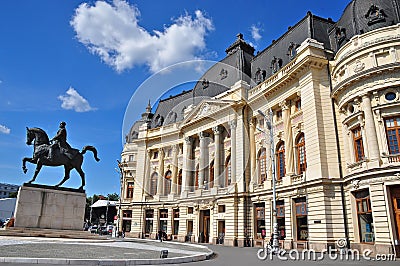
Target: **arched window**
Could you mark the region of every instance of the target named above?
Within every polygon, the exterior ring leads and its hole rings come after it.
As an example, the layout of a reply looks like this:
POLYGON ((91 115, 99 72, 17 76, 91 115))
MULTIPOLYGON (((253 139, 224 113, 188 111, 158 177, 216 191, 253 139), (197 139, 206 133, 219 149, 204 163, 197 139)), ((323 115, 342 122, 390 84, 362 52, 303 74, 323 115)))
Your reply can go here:
POLYGON ((169 169, 165 174, 165 178, 164 183, 165 181, 164 190, 164 195, 168 195, 170 193, 171 189, 172 173, 169 169))
POLYGON ((257 183, 261 184, 265 181, 267 176, 266 161, 266 149, 262 147, 259 153, 258 159, 259 177, 259 182, 257 183))
POLYGON ((285 175, 285 148, 284 143, 283 141, 278 144, 276 152, 277 160, 277 180, 281 180, 285 175))
POLYGON ((178 182, 177 187, 178 185, 177 190, 178 194, 182 193, 181 192, 182 182, 182 169, 180 169, 178 173, 178 177, 177 182, 178 182))
POLYGON ((212 161, 210 165, 209 178, 210 176, 209 184, 207 184, 208 189, 209 188, 212 188, 214 184, 214 161, 212 161))
POLYGON ((225 165, 225 170, 226 180, 225 185, 228 186, 230 185, 232 181, 231 172, 231 156, 229 155, 226 160, 225 165))
POLYGON ((301 133, 298 137, 296 142, 297 158, 297 166, 298 174, 301 174, 306 171, 307 165, 306 161, 306 157, 305 142, 304 133, 301 133))
POLYGON ((158 174, 159 173, 155 172, 151 175, 150 182, 150 195, 156 195, 157 191, 157 186, 158 174))

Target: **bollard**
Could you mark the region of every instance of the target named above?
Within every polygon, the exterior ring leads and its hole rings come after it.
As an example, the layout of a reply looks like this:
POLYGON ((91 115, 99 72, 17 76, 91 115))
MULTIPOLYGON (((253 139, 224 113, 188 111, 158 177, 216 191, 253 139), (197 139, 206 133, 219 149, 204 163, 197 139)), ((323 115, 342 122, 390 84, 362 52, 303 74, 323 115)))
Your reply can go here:
POLYGON ((167 258, 168 256, 168 250, 161 250, 160 254, 160 258, 167 258))

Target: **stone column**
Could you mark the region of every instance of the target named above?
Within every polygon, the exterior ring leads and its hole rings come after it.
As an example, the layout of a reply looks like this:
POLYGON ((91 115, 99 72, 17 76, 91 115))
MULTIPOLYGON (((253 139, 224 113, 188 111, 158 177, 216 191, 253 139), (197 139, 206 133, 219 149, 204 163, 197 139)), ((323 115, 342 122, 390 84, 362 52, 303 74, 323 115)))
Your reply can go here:
POLYGON ((173 146, 173 151, 172 155, 173 157, 172 176, 171 190, 171 194, 177 194, 177 190, 178 182, 177 178, 178 176, 178 158, 179 148, 178 144, 177 144, 173 146))
POLYGON ((218 187, 220 185, 221 185, 220 175, 221 171, 220 172, 221 160, 221 130, 219 126, 215 126, 214 128, 213 126, 214 140, 215 149, 214 164, 214 187, 216 183, 218 187))
POLYGON ((146 154, 146 173, 144 181, 143 188, 144 189, 146 194, 150 194, 150 189, 151 183, 150 178, 151 180, 151 160, 150 162, 151 155, 151 151, 149 150, 147 150, 145 154, 146 154))
POLYGON ((250 183, 252 184, 257 183, 256 168, 256 147, 255 138, 256 126, 256 122, 257 122, 255 118, 252 118, 250 122, 250 158, 251 174, 251 178, 250 183))
POLYGON ((365 124, 365 130, 367 142, 367 143, 363 144, 368 147, 368 159, 371 161, 378 161, 380 157, 379 154, 379 149, 376 130, 372 111, 371 100, 368 94, 366 94, 362 96, 362 107, 364 112, 365 124))
POLYGON ((201 132, 197 135, 199 135, 200 143, 200 151, 199 170, 198 188, 203 190, 204 186, 204 181, 206 180, 208 157, 208 144, 207 137, 209 136, 208 133, 202 132, 201 132))
POLYGON ((290 114, 290 106, 287 105, 287 101, 283 101, 280 105, 282 109, 282 117, 284 125, 285 139, 285 159, 286 175, 290 176, 294 174, 295 173, 294 164, 293 140, 292 127, 291 128, 290 114))
POLYGON ((192 171, 192 141, 192 137, 185 137, 185 141, 183 145, 183 161, 182 182, 182 189, 181 193, 183 194, 185 191, 189 191, 190 190, 189 186, 190 182, 189 182, 191 177, 192 171))
POLYGON ((157 195, 163 195, 164 182, 164 152, 163 148, 159 148, 158 153, 159 151, 159 168, 158 166, 159 172, 157 188, 157 195))
POLYGON ((237 124, 236 120, 233 120, 229 122, 229 124, 231 131, 231 182, 232 184, 236 182, 236 130, 237 124))

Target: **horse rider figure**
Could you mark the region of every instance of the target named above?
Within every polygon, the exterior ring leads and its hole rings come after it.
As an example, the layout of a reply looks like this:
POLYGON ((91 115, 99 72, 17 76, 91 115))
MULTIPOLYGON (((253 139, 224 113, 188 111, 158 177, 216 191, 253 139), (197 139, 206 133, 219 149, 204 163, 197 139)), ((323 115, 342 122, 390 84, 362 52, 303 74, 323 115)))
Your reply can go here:
POLYGON ((71 152, 71 147, 67 142, 67 134, 66 127, 65 129, 66 124, 65 122, 61 122, 59 126, 59 130, 57 132, 56 136, 50 140, 54 143, 50 145, 49 154, 47 158, 47 159, 51 161, 54 157, 54 151, 57 146, 60 150, 61 154, 65 154, 69 159, 73 159, 74 155, 71 152))

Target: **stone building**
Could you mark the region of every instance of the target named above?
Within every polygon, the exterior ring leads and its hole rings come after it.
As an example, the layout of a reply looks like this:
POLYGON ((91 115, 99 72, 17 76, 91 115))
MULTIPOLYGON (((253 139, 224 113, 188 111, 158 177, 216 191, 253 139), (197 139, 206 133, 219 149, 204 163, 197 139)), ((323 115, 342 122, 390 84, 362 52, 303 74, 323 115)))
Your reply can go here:
POLYGON ((10 194, 10 193, 17 192, 18 192, 19 186, 17 185, 10 184, 4 183, 0 183, 0 199, 4 198, 8 198, 10 194))
POLYGON ((261 246, 264 235, 268 239, 272 232, 272 177, 274 171, 276 177, 277 217, 280 246, 284 248, 311 248, 318 251, 336 245, 337 240, 346 239, 351 247, 361 250, 370 249, 376 253, 399 253, 400 237, 400 26, 399 0, 352 0, 337 22, 308 13, 304 18, 262 51, 254 55, 254 50, 239 33, 236 41, 226 49, 226 57, 207 70, 192 90, 160 101, 153 114, 150 104, 139 120, 133 124, 122 153, 121 168, 123 173, 121 226, 129 236, 155 238, 159 230, 165 231, 172 240, 220 244, 232 246, 261 246), (269 139, 271 121, 273 132, 273 143, 269 139), (272 110, 272 121, 261 113, 268 114, 272 110))

